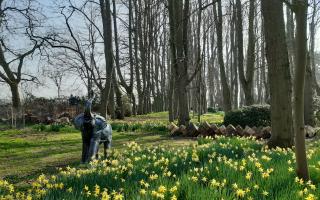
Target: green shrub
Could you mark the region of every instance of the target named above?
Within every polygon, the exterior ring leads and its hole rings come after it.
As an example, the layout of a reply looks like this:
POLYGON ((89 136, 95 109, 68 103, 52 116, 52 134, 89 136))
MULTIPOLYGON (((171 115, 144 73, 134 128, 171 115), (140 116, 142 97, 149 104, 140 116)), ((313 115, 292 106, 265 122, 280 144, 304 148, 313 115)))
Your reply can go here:
POLYGON ((48 131, 51 132, 60 132, 61 128, 65 127, 63 126, 65 125, 57 124, 52 124, 48 127, 48 131))
POLYGON ((250 106, 247 106, 237 110, 233 110, 225 114, 224 121, 224 123, 226 126, 230 124, 235 125, 233 126, 239 125, 243 127, 243 128, 247 125, 251 127, 256 126, 256 127, 263 126, 269 126, 271 125, 270 112, 270 106, 268 105, 254 105, 250 106))
POLYGON ((213 107, 208 107, 207 110, 208 113, 216 113, 217 111, 217 109, 213 107))
POLYGON ((112 122, 111 124, 112 128, 114 131, 123 132, 131 131, 132 132, 140 131, 155 132, 167 132, 167 128, 165 124, 157 123, 134 123, 116 122, 112 122))
POLYGON ((42 124, 35 124, 37 125, 33 125, 32 128, 37 131, 42 132, 40 131, 45 131, 46 129, 46 125, 42 124))

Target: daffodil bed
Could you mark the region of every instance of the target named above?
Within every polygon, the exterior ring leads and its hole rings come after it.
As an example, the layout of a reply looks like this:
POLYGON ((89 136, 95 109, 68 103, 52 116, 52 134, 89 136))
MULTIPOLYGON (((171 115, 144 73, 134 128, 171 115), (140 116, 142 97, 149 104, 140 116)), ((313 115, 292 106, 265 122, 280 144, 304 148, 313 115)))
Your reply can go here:
POLYGON ((124 199, 192 199, 196 200, 213 199, 280 199, 287 200, 304 199, 308 200, 319 199, 320 195, 320 141, 314 142, 308 146, 308 157, 310 172, 312 180, 308 182, 304 182, 296 177, 294 170, 295 166, 294 152, 290 149, 280 149, 268 150, 261 141, 245 138, 233 138, 219 137, 215 139, 203 138, 198 140, 198 144, 193 146, 169 148, 164 146, 144 148, 134 142, 126 144, 125 150, 112 152, 108 160, 94 161, 85 167, 60 169, 58 174, 54 176, 41 175, 32 185, 28 191, 22 192, 16 191, 13 185, 4 180, 0 181, 0 199, 82 199, 113 199, 117 200, 124 199))

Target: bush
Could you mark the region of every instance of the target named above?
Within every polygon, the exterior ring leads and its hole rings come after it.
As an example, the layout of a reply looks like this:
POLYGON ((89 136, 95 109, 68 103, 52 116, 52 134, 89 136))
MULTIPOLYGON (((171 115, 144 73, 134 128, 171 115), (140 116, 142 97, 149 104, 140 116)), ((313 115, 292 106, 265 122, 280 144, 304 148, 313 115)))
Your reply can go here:
POLYGON ((35 130, 40 132, 41 131, 45 131, 46 129, 46 125, 42 124, 37 124, 35 125, 34 125, 31 127, 35 130))
POLYGON ((217 109, 213 107, 208 107, 207 110, 208 113, 216 113, 217 111, 217 109))
POLYGON ((241 109, 231 111, 227 113, 226 114, 224 118, 224 123, 226 126, 230 124, 234 126, 239 125, 243 127, 243 128, 247 125, 251 127, 256 126, 256 127, 263 126, 269 126, 271 125, 270 112, 270 106, 268 105, 251 105, 253 106, 248 106, 244 107, 241 109))
POLYGON ((131 131, 133 132, 138 131, 157 132, 167 132, 167 128, 165 124, 157 123, 132 123, 116 122, 112 122, 111 125, 113 130, 116 131, 120 132, 125 131, 123 132, 131 131))
POLYGON ((57 124, 52 124, 48 127, 48 131, 51 132, 60 132, 61 128, 65 127, 63 126, 65 125, 57 124))

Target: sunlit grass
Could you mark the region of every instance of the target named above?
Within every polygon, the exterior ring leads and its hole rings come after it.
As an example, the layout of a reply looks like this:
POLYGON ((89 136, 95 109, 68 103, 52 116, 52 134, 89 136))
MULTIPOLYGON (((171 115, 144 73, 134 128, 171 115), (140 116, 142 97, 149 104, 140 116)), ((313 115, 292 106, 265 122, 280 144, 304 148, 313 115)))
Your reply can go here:
MULTIPOLYGON (((315 199, 320 196, 320 164, 319 160, 320 152, 320 141, 312 142, 308 147, 308 157, 312 181, 304 182, 296 177, 294 170, 295 166, 294 152, 290 149, 282 149, 268 150, 261 142, 245 138, 229 138, 221 137, 215 140, 209 139, 199 139, 198 145, 194 144, 174 147, 163 144, 159 146, 146 146, 133 142, 128 143, 120 149, 114 150, 108 160, 94 161, 88 166, 62 168, 56 176, 41 175, 32 185, 32 189, 29 193, 30 197, 44 199, 195 199, 291 199, 315 199)), ((11 195, 17 197, 15 190, 10 193, 11 184, 2 184, 0 195, 11 195)))

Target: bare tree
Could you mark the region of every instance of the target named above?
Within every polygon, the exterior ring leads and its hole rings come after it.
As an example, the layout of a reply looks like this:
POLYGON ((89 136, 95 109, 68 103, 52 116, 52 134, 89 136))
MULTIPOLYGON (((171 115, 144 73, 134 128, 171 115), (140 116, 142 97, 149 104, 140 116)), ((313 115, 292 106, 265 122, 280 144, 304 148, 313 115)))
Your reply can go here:
POLYGON ((0 79, 9 85, 12 97, 13 117, 17 119, 16 127, 22 127, 22 112, 21 99, 19 90, 19 86, 22 81, 37 81, 37 77, 30 75, 32 74, 25 73, 23 69, 27 67, 25 60, 32 55, 43 46, 44 42, 33 40, 29 37, 35 29, 41 25, 37 17, 40 17, 36 2, 30 0, 11 5, 10 2, 0 1, 0 29, 3 30, 0 36, 0 79), (13 45, 14 35, 19 35, 28 41, 23 48, 13 45), (23 28, 14 28, 17 22, 13 19, 20 19, 19 24, 23 28))
POLYGON ((47 69, 43 71, 44 76, 50 78, 56 87, 57 89, 57 97, 60 98, 61 96, 61 92, 62 84, 64 79, 67 74, 68 71, 67 70, 57 66, 50 66, 52 67, 51 69, 47 69))

